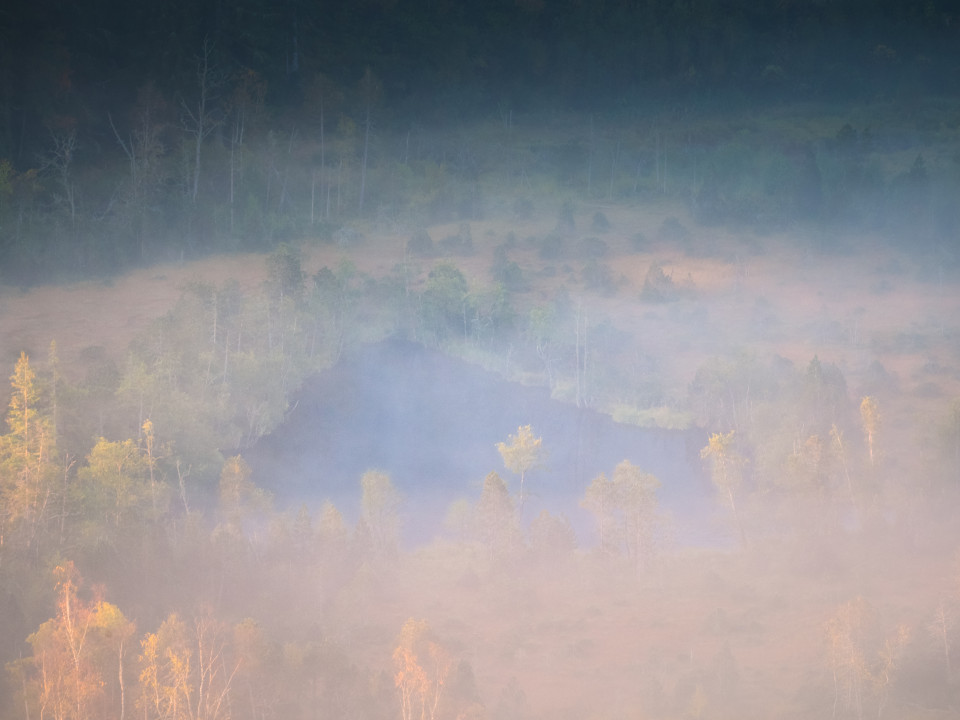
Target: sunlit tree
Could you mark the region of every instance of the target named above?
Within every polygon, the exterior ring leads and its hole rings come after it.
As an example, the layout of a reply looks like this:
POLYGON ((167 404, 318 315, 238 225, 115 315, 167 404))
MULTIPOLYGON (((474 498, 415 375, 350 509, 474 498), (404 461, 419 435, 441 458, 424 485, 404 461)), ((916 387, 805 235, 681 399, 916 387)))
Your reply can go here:
POLYGON ((872 467, 875 463, 875 445, 876 435, 880 425, 880 417, 879 406, 875 398, 871 396, 865 396, 862 400, 860 406, 860 414, 867 443, 869 460, 872 467))
POLYGON ((612 549, 610 534, 614 520, 616 505, 613 482, 608 479, 605 473, 599 473, 586 489, 583 497, 580 502, 580 506, 586 510, 593 516, 597 526, 599 537, 599 547, 602 553, 612 549))
POLYGON ((652 544, 656 521, 657 503, 656 492, 661 485, 660 481, 653 475, 624 459, 614 470, 612 483, 617 504, 623 516, 623 532, 628 554, 640 566, 644 563, 652 551, 652 544))
POLYGON ((33 654, 17 664, 27 712, 57 720, 85 720, 89 718, 117 717, 123 720, 126 711, 125 662, 128 641, 134 632, 134 626, 116 606, 97 597, 87 602, 79 597, 82 581, 72 563, 66 562, 56 567, 56 615, 44 623, 27 639, 33 654))
POLYGON ((741 471, 745 460, 738 454, 733 446, 735 430, 725 434, 716 433, 711 435, 707 445, 701 451, 701 458, 709 460, 711 467, 711 477, 714 485, 732 511, 742 542, 746 543, 746 534, 738 512, 736 501, 738 492, 742 481, 741 471))
POLYGON ((56 445, 52 423, 47 415, 40 412, 39 392, 35 382, 35 374, 25 353, 21 354, 11 378, 12 394, 6 419, 9 432, 0 438, 0 553, 12 536, 17 536, 26 548, 36 543, 38 533, 45 518, 59 473, 56 463, 56 445))
POLYGON ((219 491, 219 509, 227 528, 236 535, 242 535, 246 525, 253 516, 267 512, 270 508, 272 499, 269 493, 257 487, 251 479, 252 471, 242 456, 238 455, 227 459, 224 463, 220 476, 219 491))
POLYGON ((435 720, 452 663, 449 653, 434 639, 426 621, 411 618, 402 627, 393 656, 395 672, 394 679, 400 702, 402 720, 435 720))
POLYGON ((87 456, 87 464, 79 470, 80 487, 87 513, 102 515, 103 521, 117 529, 129 515, 137 517, 145 513, 152 503, 149 479, 149 464, 145 455, 134 441, 111 442, 101 438, 87 456))
POLYGON ((217 720, 230 717, 230 693, 234 678, 240 667, 240 659, 229 652, 229 629, 205 610, 190 625, 177 614, 170 614, 155 633, 147 633, 141 640, 137 707, 143 720, 217 720))
POLYGON ((542 447, 542 437, 535 437, 531 425, 519 427, 516 435, 510 435, 507 442, 501 442, 497 444, 497 448, 507 469, 520 476, 520 490, 519 494, 520 514, 522 518, 525 495, 524 496, 524 482, 527 473, 541 466, 545 458, 544 451, 542 447))
POLYGON ((841 706, 859 719, 865 717, 870 703, 875 707, 876 717, 881 717, 889 698, 889 691, 901 663, 905 649, 910 640, 910 629, 903 623, 884 634, 876 610, 862 596, 839 605, 824 625, 829 667, 832 674, 834 687, 833 716, 836 717, 841 706))

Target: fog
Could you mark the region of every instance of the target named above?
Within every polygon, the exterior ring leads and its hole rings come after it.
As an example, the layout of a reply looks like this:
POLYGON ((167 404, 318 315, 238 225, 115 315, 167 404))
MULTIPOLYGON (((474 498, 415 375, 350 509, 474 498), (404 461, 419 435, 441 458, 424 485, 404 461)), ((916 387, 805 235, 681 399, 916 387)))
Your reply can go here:
POLYGON ((953 2, 576 2, 564 0, 266 2, 35 3, 0 12, 0 363, 8 377, 0 451, 0 720, 251 720, 339 718, 461 720, 752 718, 946 718, 960 715, 960 527, 960 48, 953 2))
POLYGON ((530 476, 522 523, 536 517, 542 509, 568 516, 585 545, 593 535, 587 513, 577 506, 585 488, 599 473, 611 473, 620 461, 627 460, 664 480, 656 495, 663 510, 670 512, 684 543, 711 543, 711 524, 710 484, 698 456, 707 439, 703 432, 644 428, 614 423, 608 415, 551 399, 547 388, 508 382, 497 375, 407 341, 392 340, 361 348, 303 386, 283 424, 244 454, 256 477, 265 478, 278 501, 287 504, 306 502, 315 507, 328 498, 355 520, 358 515, 357 479, 371 467, 386 471, 401 494, 410 520, 404 528, 408 544, 420 544, 442 534, 442 520, 448 507, 459 498, 478 499, 486 473, 497 470, 516 485, 495 446, 523 425, 531 425, 544 442, 544 461, 530 476))

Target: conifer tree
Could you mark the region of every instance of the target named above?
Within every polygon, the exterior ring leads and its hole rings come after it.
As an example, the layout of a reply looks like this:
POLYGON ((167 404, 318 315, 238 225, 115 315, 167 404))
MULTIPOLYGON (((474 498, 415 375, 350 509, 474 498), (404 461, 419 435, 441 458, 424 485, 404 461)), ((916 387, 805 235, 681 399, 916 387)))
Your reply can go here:
POLYGON ((50 502, 58 473, 56 467, 56 445, 51 421, 39 409, 39 393, 35 383, 35 374, 25 353, 21 354, 11 378, 12 394, 6 419, 9 432, 0 438, 0 552, 15 537, 27 548, 35 547, 50 502))

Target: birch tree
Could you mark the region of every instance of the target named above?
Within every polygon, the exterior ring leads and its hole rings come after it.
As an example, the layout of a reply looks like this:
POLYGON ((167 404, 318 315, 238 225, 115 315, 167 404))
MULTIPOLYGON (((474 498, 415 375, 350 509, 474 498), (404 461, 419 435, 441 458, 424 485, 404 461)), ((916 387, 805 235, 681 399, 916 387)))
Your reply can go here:
POLYGON ((522 518, 525 497, 524 490, 525 475, 532 470, 540 467, 544 462, 545 456, 542 446, 542 437, 535 437, 531 425, 518 427, 517 435, 509 435, 508 442, 499 442, 497 447, 506 468, 520 476, 519 511, 522 518))
POLYGON ((426 621, 410 618, 402 627, 393 656, 395 671, 394 679, 399 698, 402 720, 435 720, 452 663, 449 653, 434 639, 426 621))
POLYGON ((876 437, 880 424, 880 417, 879 406, 875 398, 871 396, 867 396, 862 399, 860 407, 860 413, 867 445, 869 461, 871 466, 875 466, 875 443, 876 437))
POLYGON ((737 498, 742 479, 741 471, 745 461, 735 450, 733 446, 735 430, 725 434, 716 433, 711 435, 707 445, 701 451, 701 458, 709 461, 711 465, 711 480, 725 502, 731 510, 742 542, 746 545, 746 534, 737 507, 737 498))
POLYGON ((192 159, 190 165, 190 176, 187 191, 191 203, 195 205, 197 200, 201 170, 202 147, 206 139, 219 125, 222 119, 214 109, 215 95, 222 83, 222 78, 213 61, 213 44, 205 37, 200 55, 197 59, 196 70, 196 99, 189 104, 185 99, 181 100, 182 115, 181 124, 185 133, 192 138, 192 159))
POLYGON ((656 491, 661 485, 660 481, 653 475, 625 460, 616 466, 613 475, 613 485, 617 504, 623 515, 623 532, 628 554, 636 563, 639 568, 644 564, 652 551, 657 505, 656 491))

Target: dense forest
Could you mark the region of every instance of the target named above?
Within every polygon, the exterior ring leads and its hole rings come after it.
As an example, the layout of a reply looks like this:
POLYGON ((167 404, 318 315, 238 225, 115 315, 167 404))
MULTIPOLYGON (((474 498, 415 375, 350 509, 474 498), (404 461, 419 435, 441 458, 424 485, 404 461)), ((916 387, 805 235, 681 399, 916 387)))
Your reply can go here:
MULTIPOLYGON (((0 209, 2 278, 20 286, 56 276, 115 272, 130 265, 237 249, 272 249, 279 241, 350 233, 357 219, 412 226, 449 218, 478 219, 514 199, 512 188, 546 179, 582 196, 627 200, 658 192, 689 202, 704 220, 776 223, 795 219, 892 223, 894 218, 861 217, 892 192, 909 211, 899 225, 913 228, 924 204, 954 205, 941 198, 927 198, 927 159, 915 153, 894 172, 869 162, 871 152, 900 150, 941 126, 940 106, 928 102, 955 94, 958 66, 956 10, 951 3, 917 2, 609 2, 288 2, 17 3, 0 17, 0 209), (828 129, 794 126, 753 129, 735 118, 786 103, 886 104, 910 120, 907 127, 878 128, 873 113, 828 129)), ((955 213, 940 207, 932 233, 953 232, 955 213)))
MULTIPOLYGON (((40 0, 0 9, 0 368, 10 381, 0 393, 0 718, 195 720, 350 717, 449 720, 556 718, 946 718, 960 709, 956 651, 960 613, 960 277, 960 9, 950 2, 912 2, 452 0, 75 2, 40 0), (269 438, 288 433, 311 377, 355 370, 364 348, 388 338, 493 372, 506 396, 533 385, 581 419, 595 412, 632 429, 702 438, 686 460, 710 512, 664 506, 679 478, 652 473, 639 457, 616 457, 549 509, 562 442, 525 417, 507 431, 473 430, 495 460, 453 477, 422 476, 458 499, 439 510, 399 485, 391 467, 365 466, 342 499, 327 484, 266 474, 269 438)), ((404 378, 386 354, 378 381, 383 403, 400 403, 404 378)), ((434 433, 426 455, 465 455, 466 440, 434 433)), ((348 430, 297 442, 362 448, 348 430)), ((388 424, 369 426, 373 444, 409 437, 388 424)), ((400 404, 401 423, 422 421, 400 404)))

